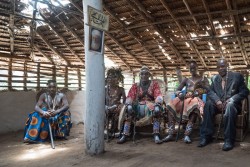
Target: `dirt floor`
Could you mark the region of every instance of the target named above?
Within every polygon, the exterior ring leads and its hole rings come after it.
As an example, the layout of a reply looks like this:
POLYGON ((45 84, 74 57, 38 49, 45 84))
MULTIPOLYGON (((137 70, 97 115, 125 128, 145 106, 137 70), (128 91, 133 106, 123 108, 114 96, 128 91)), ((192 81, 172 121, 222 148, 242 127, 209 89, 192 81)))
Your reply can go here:
POLYGON ((22 138, 23 132, 21 131, 14 133, 5 134, 0 136, 0 167, 72 167, 70 166, 79 167, 110 167, 114 166, 125 167, 135 167, 139 166, 148 167, 192 167, 220 167, 224 166, 231 167, 248 167, 250 163, 250 137, 249 133, 244 142, 237 142, 235 148, 227 153, 221 150, 223 141, 215 142, 203 148, 198 148, 197 145, 199 140, 198 136, 193 138, 193 143, 188 145, 181 140, 177 142, 171 142, 158 145, 154 144, 151 137, 145 136, 142 139, 139 135, 135 143, 130 141, 122 145, 115 144, 117 139, 115 139, 108 143, 105 143, 105 153, 97 156, 90 156, 85 154, 85 146, 83 138, 83 125, 74 125, 68 140, 59 141, 55 141, 56 147, 53 151, 50 146, 50 143, 36 144, 26 144, 22 142, 22 138))

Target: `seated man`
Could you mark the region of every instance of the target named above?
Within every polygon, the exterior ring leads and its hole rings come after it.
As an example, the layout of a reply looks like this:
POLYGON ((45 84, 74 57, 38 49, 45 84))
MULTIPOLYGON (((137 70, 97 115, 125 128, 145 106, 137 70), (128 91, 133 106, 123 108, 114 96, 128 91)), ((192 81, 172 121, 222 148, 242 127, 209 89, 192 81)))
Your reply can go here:
POLYGON ((249 91, 244 81, 244 77, 240 73, 232 72, 227 70, 228 66, 226 59, 222 58, 218 60, 217 65, 218 74, 212 77, 211 81, 212 81, 208 95, 210 100, 206 103, 204 111, 204 120, 201 127, 200 134, 201 138, 198 147, 204 147, 212 141, 212 137, 214 132, 214 122, 213 124, 215 114, 220 113, 224 114, 222 118, 224 126, 224 144, 222 148, 223 151, 228 151, 233 149, 236 135, 236 121, 237 115, 240 110, 241 106, 241 101, 248 97, 249 91))
POLYGON ((35 107, 35 111, 33 113, 29 114, 29 117, 26 123, 26 125, 24 135, 24 142, 41 142, 45 141, 48 137, 49 131, 49 123, 51 123, 53 134, 53 136, 59 138, 63 138, 65 139, 69 134, 71 126, 71 115, 69 110, 69 105, 65 95, 62 93, 57 91, 57 88, 56 81, 52 80, 49 80, 47 84, 48 88, 47 92, 44 93, 40 95, 39 99, 35 107))
POLYGON ((138 83, 133 84, 130 90, 126 99, 127 111, 125 115, 125 120, 123 124, 122 135, 120 139, 119 139, 117 143, 120 144, 124 143, 129 135, 130 135, 130 129, 132 120, 136 120, 134 119, 135 117, 138 121, 136 123, 137 126, 141 126, 146 124, 150 124, 151 122, 151 116, 153 115, 154 119, 153 120, 153 131, 155 143, 159 144, 161 141, 159 137, 160 125, 159 118, 158 120, 161 110, 161 105, 163 102, 163 98, 157 81, 153 81, 149 80, 150 75, 151 75, 149 70, 147 66, 143 66, 140 71, 140 82, 138 83))
POLYGON ((189 67, 190 72, 192 77, 183 79, 176 92, 177 97, 170 101, 171 102, 167 105, 168 117, 168 123, 169 131, 168 136, 167 136, 162 140, 165 142, 173 140, 173 134, 175 129, 175 125, 176 121, 180 122, 187 122, 185 133, 184 142, 188 144, 189 143, 191 143, 190 135, 192 131, 194 122, 198 116, 202 115, 203 113, 204 102, 201 100, 201 96, 209 85, 207 78, 201 77, 201 76, 197 74, 197 64, 195 61, 191 61, 189 67), (180 91, 185 87, 187 93, 185 94, 184 94, 180 91), (181 114, 182 112, 182 120, 180 120, 181 114))
POLYGON ((124 88, 119 86, 120 81, 122 83, 123 83, 124 77, 122 73, 120 68, 109 68, 107 72, 106 84, 105 91, 105 111, 107 115, 107 116, 114 115, 114 121, 111 128, 114 131, 110 133, 114 133, 118 131, 118 121, 119 115, 121 110, 124 105, 126 98, 125 92, 124 88), (121 100, 122 98, 122 102, 121 104, 121 100))

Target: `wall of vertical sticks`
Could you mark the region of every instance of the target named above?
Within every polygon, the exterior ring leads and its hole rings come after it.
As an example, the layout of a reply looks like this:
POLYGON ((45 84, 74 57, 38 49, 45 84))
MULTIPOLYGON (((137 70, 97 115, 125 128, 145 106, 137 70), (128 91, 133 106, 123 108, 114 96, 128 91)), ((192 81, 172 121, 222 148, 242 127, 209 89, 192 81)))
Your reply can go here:
POLYGON ((50 79, 56 80, 58 85, 59 89, 78 90, 83 90, 85 82, 85 75, 83 69, 72 68, 65 66, 59 66, 38 62, 34 62, 20 61, 12 59, 6 60, 6 64, 1 65, 0 70, 1 70, 0 77, 0 90, 9 90, 7 91, 22 90, 26 91, 29 90, 33 90, 38 91, 46 86, 47 81, 50 79))

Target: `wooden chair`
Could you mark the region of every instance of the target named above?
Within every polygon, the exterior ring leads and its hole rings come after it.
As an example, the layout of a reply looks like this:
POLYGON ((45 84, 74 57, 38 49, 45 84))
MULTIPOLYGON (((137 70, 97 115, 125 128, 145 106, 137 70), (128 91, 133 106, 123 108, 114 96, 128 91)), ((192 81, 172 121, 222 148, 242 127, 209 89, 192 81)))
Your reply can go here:
MULTIPOLYGON (((237 114, 236 123, 236 141, 243 141, 245 137, 247 134, 248 129, 249 111, 248 100, 247 98, 243 100, 242 101, 242 108, 238 115, 237 114)), ((218 126, 220 122, 221 114, 217 114, 215 117, 215 132, 219 131, 218 130, 218 126)), ((223 128, 221 128, 220 133, 218 137, 219 139, 223 139, 224 137, 223 132, 223 128)), ((216 133, 215 134, 216 136, 216 133)))

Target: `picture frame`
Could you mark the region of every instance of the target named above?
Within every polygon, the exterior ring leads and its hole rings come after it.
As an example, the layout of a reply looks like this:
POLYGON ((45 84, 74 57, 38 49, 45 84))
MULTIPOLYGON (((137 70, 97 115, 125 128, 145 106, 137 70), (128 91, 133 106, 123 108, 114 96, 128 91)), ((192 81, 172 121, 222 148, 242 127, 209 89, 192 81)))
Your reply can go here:
POLYGON ((96 52, 101 54, 103 53, 104 37, 104 31, 96 28, 94 27, 90 27, 89 30, 89 51, 96 52))

